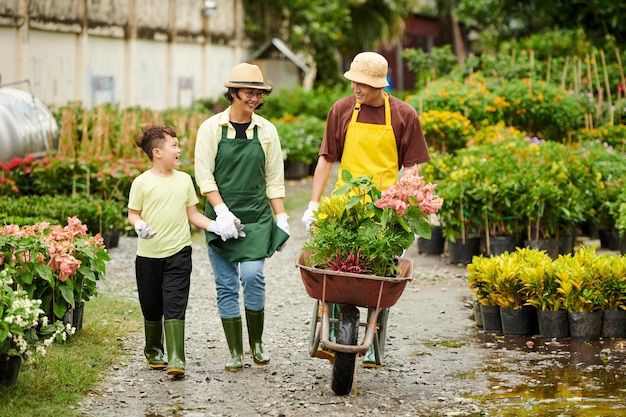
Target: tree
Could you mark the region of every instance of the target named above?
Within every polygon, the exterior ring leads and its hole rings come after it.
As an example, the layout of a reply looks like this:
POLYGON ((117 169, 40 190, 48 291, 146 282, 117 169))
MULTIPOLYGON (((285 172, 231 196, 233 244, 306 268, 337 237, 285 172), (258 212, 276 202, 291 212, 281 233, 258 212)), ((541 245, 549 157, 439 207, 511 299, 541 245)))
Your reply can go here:
POLYGON ((298 0, 274 0, 270 2, 262 0, 243 0, 246 11, 246 33, 249 39, 253 39, 256 45, 260 45, 270 39, 277 37, 285 41, 297 53, 302 55, 309 66, 315 69, 317 83, 334 86, 341 80, 342 70, 355 54, 364 50, 373 50, 382 42, 393 40, 402 32, 407 0, 328 0, 324 1, 298 0))
POLYGON ((457 0, 459 15, 466 21, 473 21, 480 30, 487 30, 496 35, 497 41, 529 36, 542 31, 547 28, 554 29, 583 29, 587 38, 597 46, 603 45, 607 36, 614 37, 618 44, 624 44, 626 40, 626 27, 622 24, 626 19, 626 3, 612 0, 457 0))

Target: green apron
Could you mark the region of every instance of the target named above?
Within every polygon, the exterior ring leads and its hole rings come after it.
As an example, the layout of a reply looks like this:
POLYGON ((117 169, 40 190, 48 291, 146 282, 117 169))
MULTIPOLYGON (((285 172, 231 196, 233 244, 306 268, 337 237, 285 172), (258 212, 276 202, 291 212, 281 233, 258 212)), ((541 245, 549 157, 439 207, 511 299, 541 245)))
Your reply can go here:
MULTIPOLYGON (((253 139, 227 139, 228 126, 222 126, 222 134, 215 160, 214 176, 221 196, 225 203, 234 215, 239 218, 244 226, 245 237, 236 239, 229 239, 225 242, 217 235, 211 232, 206 232, 206 243, 229 262, 250 261, 271 257, 278 247, 288 240, 289 235, 277 226, 274 217, 273 212, 266 193, 265 170, 265 154, 258 138, 257 125, 253 130, 253 139)), ((210 218, 215 219, 216 215, 210 203, 205 206, 205 215, 210 218)))

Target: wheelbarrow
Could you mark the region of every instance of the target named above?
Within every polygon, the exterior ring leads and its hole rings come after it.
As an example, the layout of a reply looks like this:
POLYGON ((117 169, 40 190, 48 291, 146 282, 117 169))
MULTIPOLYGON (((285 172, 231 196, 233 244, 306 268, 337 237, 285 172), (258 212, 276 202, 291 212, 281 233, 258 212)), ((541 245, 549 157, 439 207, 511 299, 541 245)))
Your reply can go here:
POLYGON ((300 271, 302 280, 308 295, 316 300, 314 307, 309 343, 309 355, 315 357, 320 341, 324 348, 334 354, 331 388, 338 395, 346 395, 352 390, 356 358, 357 354, 365 353, 373 344, 376 363, 380 365, 384 350, 387 322, 387 314, 377 323, 380 310, 395 305, 408 283, 413 279, 413 261, 402 257, 398 258, 399 273, 398 277, 384 277, 321 269, 305 265, 306 253, 301 251, 295 264, 300 271), (330 303, 342 305, 338 318, 330 318, 330 303), (361 322, 359 307, 373 309, 366 322, 361 322), (330 340, 330 323, 336 323, 337 329, 336 343, 330 340), (359 327, 366 327, 361 343, 358 343, 359 327), (379 336, 375 338, 377 327, 379 336))

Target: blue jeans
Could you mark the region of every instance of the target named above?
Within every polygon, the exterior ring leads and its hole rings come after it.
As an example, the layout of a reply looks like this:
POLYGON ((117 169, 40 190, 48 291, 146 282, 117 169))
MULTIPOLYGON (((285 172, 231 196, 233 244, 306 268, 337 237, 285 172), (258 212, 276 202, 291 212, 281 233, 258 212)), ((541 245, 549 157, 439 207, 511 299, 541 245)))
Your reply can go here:
POLYGON ((216 284, 218 311, 221 318, 231 318, 241 316, 239 300, 240 281, 243 288, 244 307, 249 310, 258 311, 264 309, 265 299, 265 280, 263 271, 265 259, 260 259, 255 261, 235 262, 229 262, 216 252, 209 247, 208 253, 212 266, 216 284))

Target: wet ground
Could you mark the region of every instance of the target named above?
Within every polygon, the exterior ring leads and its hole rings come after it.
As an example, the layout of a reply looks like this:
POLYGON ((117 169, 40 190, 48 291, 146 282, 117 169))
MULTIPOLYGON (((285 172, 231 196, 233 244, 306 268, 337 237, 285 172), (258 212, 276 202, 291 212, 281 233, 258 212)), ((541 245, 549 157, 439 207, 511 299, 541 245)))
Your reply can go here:
POLYGON ((475 378, 481 375, 488 381, 490 392, 473 398, 481 404, 482 412, 487 415, 504 416, 618 416, 626 415, 626 343, 622 341, 612 341, 596 340, 592 341, 574 340, 569 338, 554 340, 533 337, 505 336, 493 333, 478 332, 477 339, 485 347, 486 359, 484 366, 476 370, 475 378))

